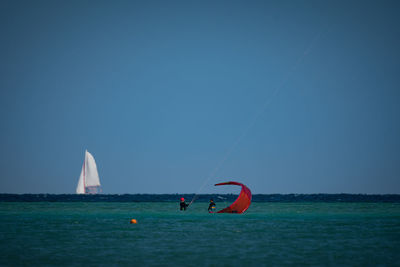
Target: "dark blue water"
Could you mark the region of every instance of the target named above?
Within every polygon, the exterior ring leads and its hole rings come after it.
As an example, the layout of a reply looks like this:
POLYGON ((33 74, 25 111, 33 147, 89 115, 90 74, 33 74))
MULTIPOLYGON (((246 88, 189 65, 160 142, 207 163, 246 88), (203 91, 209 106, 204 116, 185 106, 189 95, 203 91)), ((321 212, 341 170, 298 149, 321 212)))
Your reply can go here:
MULTIPOLYGON (((185 213, 178 210, 179 204, 174 194, 172 200, 159 202, 139 201, 135 202, 97 201, 100 196, 91 196, 88 201, 78 201, 70 194, 71 201, 60 201, 53 195, 41 195, 38 199, 51 197, 51 201, 0 201, 0 265, 5 266, 69 265, 80 266, 108 266, 112 265, 133 266, 275 266, 279 265, 334 266, 400 266, 400 203, 384 201, 374 202, 369 201, 347 202, 340 201, 254 202, 245 214, 207 214, 208 203, 197 200, 185 213), (132 218, 137 220, 137 224, 129 224, 132 218)), ((217 207, 222 208, 230 203, 228 199, 217 200, 217 207)), ((159 197, 153 195, 152 199, 159 197)))

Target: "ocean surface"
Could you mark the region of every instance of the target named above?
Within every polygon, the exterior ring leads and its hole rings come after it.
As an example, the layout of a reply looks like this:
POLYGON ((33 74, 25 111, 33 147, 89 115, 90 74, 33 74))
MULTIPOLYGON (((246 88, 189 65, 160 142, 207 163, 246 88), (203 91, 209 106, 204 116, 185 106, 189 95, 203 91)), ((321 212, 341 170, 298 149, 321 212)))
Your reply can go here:
MULTIPOLYGON (((342 197, 336 198, 331 195, 319 200, 291 200, 283 201, 285 195, 281 195, 281 201, 275 200, 254 201, 245 214, 208 214, 207 195, 200 196, 186 212, 179 211, 178 195, 146 195, 142 198, 136 196, 135 200, 128 201, 129 195, 124 195, 126 201, 115 201, 107 195, 90 197, 76 200, 75 195, 0 195, 0 266, 108 266, 112 265, 135 266, 277 266, 285 265, 318 266, 400 266, 400 203, 398 195, 382 196, 374 201, 356 194, 352 201, 344 201, 342 197), (138 224, 130 224, 130 219, 136 219, 138 224)), ((219 209, 229 205, 235 195, 219 195, 214 198, 219 209)), ((307 199, 311 195, 302 195, 307 199)))

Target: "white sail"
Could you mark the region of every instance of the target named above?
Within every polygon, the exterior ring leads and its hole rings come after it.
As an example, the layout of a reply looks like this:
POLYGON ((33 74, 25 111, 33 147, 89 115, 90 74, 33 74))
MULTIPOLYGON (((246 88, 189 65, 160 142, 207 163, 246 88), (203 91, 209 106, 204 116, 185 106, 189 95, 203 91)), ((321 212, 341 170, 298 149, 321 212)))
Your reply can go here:
POLYGON ((86 152, 86 185, 84 186, 100 186, 99 176, 98 173, 96 163, 93 156, 87 151, 86 152))
POLYGON ((84 180, 85 170, 85 160, 83 165, 82 168, 82 169, 78 183, 76 190, 76 193, 79 194, 84 194, 85 192, 84 180))
POLYGON ((76 193, 79 194, 92 193, 96 193, 96 190, 99 189, 100 185, 99 177, 96 164, 93 156, 86 150, 85 153, 85 158, 80 176, 76 190, 76 193))

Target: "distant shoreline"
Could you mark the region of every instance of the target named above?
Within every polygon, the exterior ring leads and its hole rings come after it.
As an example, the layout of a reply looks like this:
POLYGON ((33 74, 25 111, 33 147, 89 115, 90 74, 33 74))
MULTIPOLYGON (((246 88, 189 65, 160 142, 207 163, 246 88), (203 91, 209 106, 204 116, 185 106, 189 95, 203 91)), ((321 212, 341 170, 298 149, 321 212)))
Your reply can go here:
MULTIPOLYGON (((67 194, 0 194, 0 202, 174 202, 179 201, 180 197, 184 197, 189 202, 196 194, 105 194, 89 195, 67 194)), ((252 198, 252 202, 375 202, 396 203, 400 203, 400 194, 253 194, 252 198)), ((232 194, 200 194, 196 196, 196 202, 207 202, 212 198, 217 201, 222 202, 227 202, 234 201, 238 195, 232 194)))

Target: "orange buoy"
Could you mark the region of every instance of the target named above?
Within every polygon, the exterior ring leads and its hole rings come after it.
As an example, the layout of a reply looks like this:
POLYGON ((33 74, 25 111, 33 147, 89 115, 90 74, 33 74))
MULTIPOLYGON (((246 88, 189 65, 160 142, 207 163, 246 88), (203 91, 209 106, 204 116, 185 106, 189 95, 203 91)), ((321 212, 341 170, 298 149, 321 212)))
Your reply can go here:
POLYGON ((137 220, 135 219, 131 219, 130 222, 132 224, 136 224, 137 222, 137 220))

